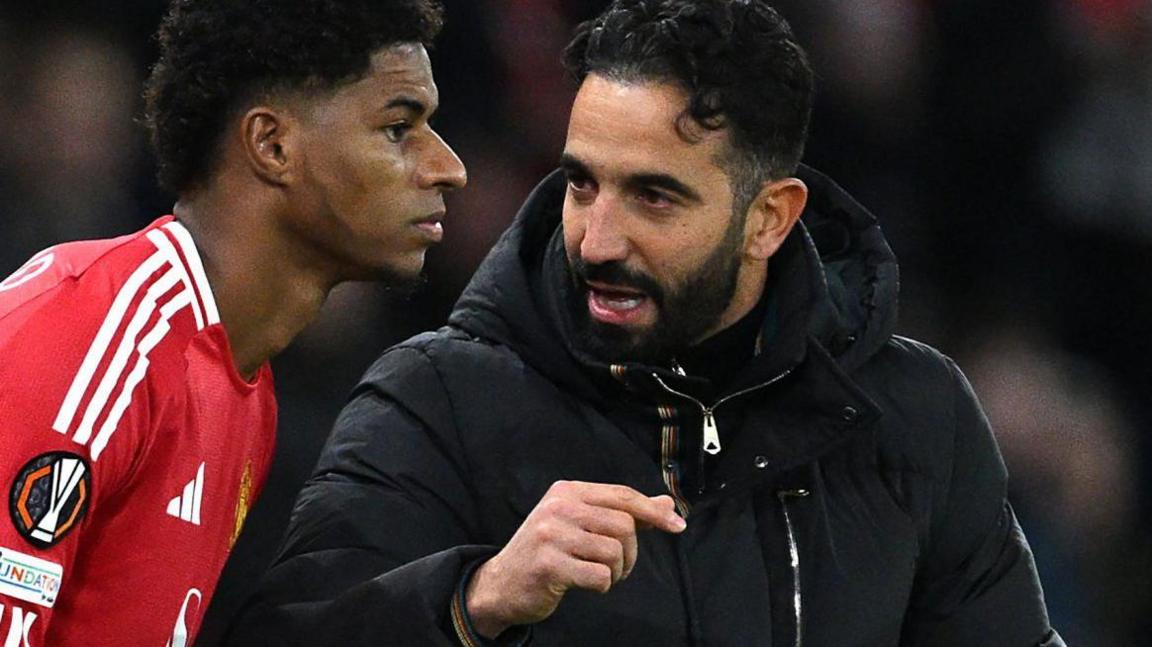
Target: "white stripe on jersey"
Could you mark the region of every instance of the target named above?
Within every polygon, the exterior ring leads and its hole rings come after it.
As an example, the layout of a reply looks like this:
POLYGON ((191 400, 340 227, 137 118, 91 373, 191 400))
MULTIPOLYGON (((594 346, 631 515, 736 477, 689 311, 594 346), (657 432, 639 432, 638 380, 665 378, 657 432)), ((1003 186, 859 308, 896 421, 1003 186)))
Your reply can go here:
MULTIPOLYGON (((147 236, 164 255, 173 268, 179 272, 180 279, 189 295, 195 294, 191 279, 186 267, 181 261, 177 251, 169 238, 159 231, 155 230, 147 232, 147 236)), ((203 313, 198 304, 193 303, 192 311, 196 321, 197 330, 202 330, 205 326, 203 313)))
POLYGON ((129 375, 112 409, 96 437, 90 445, 90 451, 93 462, 97 460, 115 431, 130 403, 135 389, 143 379, 150 363, 148 357, 149 353, 160 343, 170 330, 169 321, 174 314, 186 306, 192 305, 193 297, 190 291, 185 290, 178 294, 161 308, 160 317, 150 332, 145 335, 136 348, 138 359, 132 371, 129 375))
POLYGON ((205 311, 208 325, 213 325, 220 322, 217 306, 203 266, 202 260, 192 237, 184 226, 177 221, 173 221, 162 227, 174 235, 182 250, 189 269, 196 283, 201 303, 205 311))
POLYGON ((117 295, 106 317, 88 351, 71 385, 56 419, 53 424, 53 429, 59 433, 66 434, 71 426, 80 403, 92 380, 100 362, 104 356, 129 307, 146 280, 164 264, 165 260, 162 253, 156 253, 149 257, 127 280, 117 295))
POLYGON ((170 269, 148 288, 144 298, 138 306, 124 333, 96 391, 90 400, 82 420, 73 437, 74 441, 80 444, 87 444, 91 437, 97 419, 104 410, 113 391, 123 374, 131 354, 137 344, 138 336, 154 313, 159 299, 170 291, 179 281, 179 272, 170 269))
POLYGON ((219 323, 219 314, 199 255, 191 236, 183 226, 174 221, 163 226, 170 236, 158 230, 149 231, 145 236, 157 249, 129 277, 118 292, 69 389, 52 428, 62 434, 68 434, 75 423, 86 394, 96 378, 101 363, 113 353, 93 394, 86 404, 73 436, 75 442, 85 446, 91 440, 90 454, 94 462, 104 450, 131 403, 136 387, 145 379, 150 362, 148 355, 170 333, 172 316, 185 307, 191 308, 198 330, 219 323), (134 355, 136 359, 117 394, 116 390, 134 355), (117 333, 130 313, 130 318, 112 352, 117 333), (144 330, 159 308, 158 319, 149 331, 144 330), (107 416, 97 432, 96 423, 106 410, 107 416), (164 269, 160 277, 149 285, 152 276, 164 269), (141 301, 129 312, 138 297, 141 301))

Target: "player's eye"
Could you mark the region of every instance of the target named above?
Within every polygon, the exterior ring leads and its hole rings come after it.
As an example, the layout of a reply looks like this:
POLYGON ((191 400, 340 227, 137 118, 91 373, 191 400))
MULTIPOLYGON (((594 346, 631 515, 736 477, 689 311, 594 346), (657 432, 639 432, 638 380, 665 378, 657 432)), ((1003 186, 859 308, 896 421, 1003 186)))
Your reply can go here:
POLYGON ((394 143, 398 143, 403 140, 406 134, 411 130, 412 126, 406 122, 401 122, 385 126, 383 129, 387 138, 394 143))

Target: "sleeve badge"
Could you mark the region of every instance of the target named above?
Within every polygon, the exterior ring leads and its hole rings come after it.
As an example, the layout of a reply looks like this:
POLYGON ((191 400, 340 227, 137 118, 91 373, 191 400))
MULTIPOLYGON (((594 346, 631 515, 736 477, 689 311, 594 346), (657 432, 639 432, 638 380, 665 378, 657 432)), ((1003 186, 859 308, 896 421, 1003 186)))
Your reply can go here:
POLYGON ((37 548, 48 548, 56 544, 75 528, 87 511, 91 497, 91 482, 89 464, 81 456, 67 452, 49 452, 36 457, 25 464, 12 484, 9 497, 11 518, 19 534, 37 548))

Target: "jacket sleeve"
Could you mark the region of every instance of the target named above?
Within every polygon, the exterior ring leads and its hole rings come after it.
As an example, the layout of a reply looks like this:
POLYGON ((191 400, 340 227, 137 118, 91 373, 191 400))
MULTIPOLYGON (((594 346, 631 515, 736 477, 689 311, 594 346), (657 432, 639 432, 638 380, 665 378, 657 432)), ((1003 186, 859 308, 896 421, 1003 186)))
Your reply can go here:
POLYGON ((451 403, 432 365, 421 351, 402 348, 388 352, 369 374, 373 381, 360 387, 340 416, 315 472, 298 497, 282 552, 261 583, 257 594, 231 624, 228 645, 415 645, 460 645, 452 617, 453 600, 469 567, 499 551, 496 546, 473 543, 481 533, 451 415, 451 403))
POLYGON ((901 645, 943 647, 979 645, 986 647, 1064 647, 1064 642, 1050 625, 1032 553, 1006 497, 1007 472, 989 424, 968 381, 954 364, 948 361, 952 381, 954 427, 949 448, 939 452, 952 458, 939 474, 933 498, 928 543, 922 552, 901 645))

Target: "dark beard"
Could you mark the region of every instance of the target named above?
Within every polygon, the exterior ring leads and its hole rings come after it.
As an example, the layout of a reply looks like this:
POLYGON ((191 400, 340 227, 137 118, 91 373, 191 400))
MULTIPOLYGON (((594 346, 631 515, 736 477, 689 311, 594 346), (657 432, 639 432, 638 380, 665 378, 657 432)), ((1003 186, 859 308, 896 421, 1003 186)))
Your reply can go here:
POLYGON ((740 262, 743 226, 735 218, 723 240, 694 274, 678 286, 663 286, 654 277, 628 268, 622 263, 615 261, 590 266, 578 257, 569 259, 569 273, 575 289, 569 292, 576 327, 577 345, 593 356, 608 363, 633 362, 660 366, 695 343, 713 326, 731 303, 736 291, 740 262), (589 280, 640 290, 654 303, 657 313, 656 321, 649 329, 637 332, 595 320, 591 315, 587 306, 589 280))

